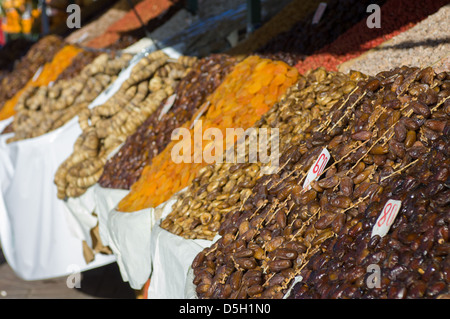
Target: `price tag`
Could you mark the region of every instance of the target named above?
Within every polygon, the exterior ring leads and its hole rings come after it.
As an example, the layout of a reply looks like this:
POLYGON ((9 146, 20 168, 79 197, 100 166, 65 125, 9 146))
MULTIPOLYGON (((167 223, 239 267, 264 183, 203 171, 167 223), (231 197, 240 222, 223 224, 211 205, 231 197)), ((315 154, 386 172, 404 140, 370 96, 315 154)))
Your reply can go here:
POLYGON ((303 277, 299 275, 300 276, 296 276, 293 281, 291 285, 290 286, 290 287, 284 296, 283 299, 287 299, 290 296, 291 292, 295 285, 303 280, 303 277))
POLYGON ((397 215, 400 209, 401 205, 401 201, 397 200, 388 200, 380 214, 374 226, 373 227, 371 237, 378 235, 381 237, 383 237, 387 234, 397 215))
POLYGON ((303 190, 306 191, 310 189, 311 189, 310 183, 318 178, 322 173, 328 162, 330 158, 330 154, 326 148, 325 147, 314 164, 312 165, 310 169, 303 185, 303 190))
POLYGON ((327 6, 327 3, 321 2, 318 7, 313 17, 312 22, 313 26, 315 24, 318 24, 327 6))
POLYGON ((40 66, 38 70, 35 73, 32 78, 32 80, 33 82, 37 80, 41 73, 43 69, 43 66, 40 66))
POLYGON ((202 107, 191 124, 190 129, 192 129, 197 121, 203 114, 208 108, 210 104, 210 103, 208 100, 202 107))
POLYGON ((176 98, 176 94, 172 94, 169 98, 168 97, 163 107, 159 116, 158 120, 162 120, 160 119, 170 110, 174 103, 176 98))

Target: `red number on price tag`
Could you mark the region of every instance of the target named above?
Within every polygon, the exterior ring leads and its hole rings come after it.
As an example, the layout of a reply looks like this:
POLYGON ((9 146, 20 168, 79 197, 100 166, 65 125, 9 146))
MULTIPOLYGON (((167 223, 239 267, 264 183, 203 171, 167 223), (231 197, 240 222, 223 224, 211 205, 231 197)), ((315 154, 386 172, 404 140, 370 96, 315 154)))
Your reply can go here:
POLYGON ((330 154, 325 147, 324 149, 316 161, 310 169, 303 185, 303 189, 308 191, 311 187, 310 188, 310 183, 314 180, 316 180, 322 173, 330 158, 330 154))
POLYGON ((313 173, 318 175, 319 170, 321 174, 322 171, 323 172, 324 167, 328 161, 328 157, 323 153, 319 156, 319 158, 316 162, 313 168, 313 173))
POLYGON ((394 221, 399 211, 401 205, 401 201, 395 200, 389 200, 385 205, 372 230, 372 237, 377 234, 382 237, 386 235, 394 221))

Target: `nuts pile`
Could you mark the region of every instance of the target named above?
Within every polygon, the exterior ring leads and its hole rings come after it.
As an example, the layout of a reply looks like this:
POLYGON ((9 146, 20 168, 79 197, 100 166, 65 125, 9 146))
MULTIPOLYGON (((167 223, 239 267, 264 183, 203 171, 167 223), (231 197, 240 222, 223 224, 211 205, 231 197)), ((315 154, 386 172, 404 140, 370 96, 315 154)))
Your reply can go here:
MULTIPOLYGON (((261 162, 250 163, 248 159, 249 146, 245 146, 246 161, 242 163, 219 163, 203 167, 185 193, 181 193, 179 198, 172 208, 172 212, 161 222, 161 227, 177 235, 191 239, 198 238, 212 240, 217 232, 225 214, 239 207, 250 193, 257 180, 261 175, 261 162)), ((356 80, 362 76, 356 71, 348 75, 334 72, 327 73, 324 69, 320 68, 299 77, 297 85, 292 86, 284 99, 276 104, 255 124, 255 128, 279 128, 279 148, 281 152, 289 145, 297 144, 305 138, 304 130, 308 127, 313 119, 318 119, 329 111, 334 104, 344 95, 356 87, 356 80)), ((246 143, 250 143, 247 138, 246 143)))
POLYGON ((199 298, 282 298, 290 284, 326 240, 336 236, 349 223, 368 208, 395 176, 417 163, 422 156, 427 153, 432 142, 448 131, 450 103, 450 92, 448 88, 450 74, 443 72, 436 75, 432 68, 416 68, 400 67, 358 82, 358 86, 333 106, 331 112, 319 121, 313 121, 306 131, 312 135, 298 145, 287 148, 280 158, 280 169, 276 174, 262 176, 253 188, 251 194, 238 210, 228 213, 219 229, 220 239, 197 255, 192 264, 195 276, 194 281, 199 298), (323 172, 324 177, 310 183, 311 189, 303 186, 308 171, 326 146, 332 160, 323 172))
POLYGON ((54 130, 60 127, 77 115, 83 110, 107 87, 112 83, 119 73, 130 61, 132 55, 124 55, 120 57, 114 57, 104 53, 96 58, 92 63, 87 65, 78 75, 70 79, 61 79, 51 86, 28 87, 25 91, 19 98, 15 108, 16 112, 12 124, 12 131, 16 134, 7 140, 8 143, 38 136, 54 130))
POLYGON ((56 173, 54 180, 58 190, 58 198, 63 199, 67 197, 79 197, 91 186, 97 182, 101 175, 108 156, 112 152, 147 119, 168 96, 172 94, 178 82, 195 62, 195 58, 181 57, 177 60, 172 60, 163 51, 155 51, 142 58, 133 68, 129 77, 122 84, 116 93, 103 104, 97 106, 92 109, 86 108, 80 113, 78 118, 82 133, 75 143, 73 153, 61 164, 56 173))
POLYGON ((254 125, 257 120, 273 106, 297 80, 298 73, 295 69, 280 61, 273 61, 255 56, 250 56, 234 66, 233 70, 210 96, 190 122, 183 125, 185 135, 172 140, 163 151, 153 158, 152 163, 145 167, 140 178, 132 186, 130 191, 118 205, 118 210, 124 212, 132 212, 151 207, 156 207, 190 184, 200 169, 207 164, 203 156, 204 151, 207 147, 217 152, 216 156, 221 156, 223 152, 229 145, 233 145, 235 136, 228 136, 226 132, 227 128, 237 127, 245 130, 254 125), (212 137, 207 137, 205 133, 210 128, 219 130, 224 138, 212 143, 212 137), (178 151, 178 155, 182 158, 181 162, 175 162, 173 156, 173 148, 178 151), (215 143, 223 145, 219 152, 216 148, 215 143), (207 109, 206 113, 202 115, 202 111, 207 109), (196 135, 201 138, 193 139, 196 135))
POLYGON ((215 90, 237 62, 234 58, 224 55, 215 54, 201 59, 193 66, 191 71, 181 80, 175 91, 176 97, 169 111, 162 115, 165 105, 163 104, 138 128, 134 134, 130 135, 117 153, 106 162, 103 173, 98 184, 105 188, 129 189, 133 183, 137 181, 141 174, 144 167, 150 164, 153 157, 160 153, 170 142, 172 131, 191 119, 193 115, 205 101, 208 95, 215 90))
MULTIPOLYGON (((320 251, 313 256, 300 274, 303 280, 295 285, 289 297, 298 299, 311 298, 378 298, 400 299, 407 298, 439 298, 450 292, 450 265, 448 257, 450 252, 449 231, 449 217, 450 191, 449 187, 450 161, 450 142, 448 133, 433 141, 429 152, 422 155, 417 163, 400 176, 392 178, 378 198, 369 205, 364 212, 346 224, 336 237, 325 242, 320 251), (401 208, 388 234, 383 237, 376 235, 372 236, 371 232, 388 199, 402 200, 401 208), (380 273, 374 275, 369 269, 374 265, 378 266, 380 273), (375 275, 375 283, 370 280, 375 275)), ((447 115, 446 131, 449 124, 447 115)))

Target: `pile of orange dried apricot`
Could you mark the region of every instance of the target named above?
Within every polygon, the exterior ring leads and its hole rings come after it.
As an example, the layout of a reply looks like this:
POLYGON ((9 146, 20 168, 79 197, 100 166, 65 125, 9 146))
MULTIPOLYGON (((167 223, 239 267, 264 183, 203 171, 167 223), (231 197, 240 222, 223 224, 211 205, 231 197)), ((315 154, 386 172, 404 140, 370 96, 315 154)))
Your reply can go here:
MULTIPOLYGON (((190 131, 190 140, 183 140, 183 143, 191 143, 190 154, 185 154, 192 160, 177 162, 172 159, 173 150, 180 140, 172 140, 170 144, 145 167, 140 178, 133 184, 129 193, 118 205, 117 210, 124 212, 131 212, 141 210, 145 208, 156 207, 190 184, 200 169, 208 163, 202 158, 198 158, 198 154, 194 154, 197 145, 203 150, 212 142, 203 135, 208 128, 216 128, 220 130, 225 138, 227 128, 241 128, 245 130, 253 126, 256 121, 276 102, 280 99, 290 86, 296 83, 298 75, 297 70, 280 61, 274 61, 254 56, 250 56, 236 65, 231 73, 227 75, 222 83, 207 99, 204 105, 198 112, 206 109, 203 115, 197 114, 187 123, 182 127, 190 131), (201 146, 198 140, 193 137, 201 134, 201 146)), ((224 139, 224 150, 228 144, 224 139)))

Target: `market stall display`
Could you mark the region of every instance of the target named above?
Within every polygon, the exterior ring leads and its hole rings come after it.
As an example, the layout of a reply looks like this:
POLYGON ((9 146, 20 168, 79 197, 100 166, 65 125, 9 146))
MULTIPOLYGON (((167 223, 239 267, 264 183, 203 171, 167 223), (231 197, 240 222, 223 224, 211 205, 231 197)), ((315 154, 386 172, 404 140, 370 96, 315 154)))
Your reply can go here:
MULTIPOLYGON (((124 0, 111 4, 89 24, 63 38, 51 35, 34 42, 6 38, 6 46, 0 49, 0 239, 5 258, 21 279, 32 280, 69 275, 71 265, 79 265, 79 272, 117 261, 122 279, 145 298, 254 299, 386 299, 449 299, 450 285, 448 256, 450 86, 448 32, 449 0, 421 1, 388 0, 376 1, 381 27, 369 24, 371 1, 338 0, 314 1, 261 0, 261 15, 266 23, 237 43, 251 27, 246 4, 236 0, 200 1, 196 15, 186 9, 184 1, 144 0, 131 2, 124 0), (272 19, 265 19, 269 12, 280 12, 272 19)), ((86 1, 84 14, 108 2, 86 1)), ((6 29, 17 30, 19 18, 7 21, 6 29)), ((68 1, 51 1, 64 10, 68 1)), ((9 2, 23 6, 26 1, 9 2)))
MULTIPOLYGON (((264 166, 268 164, 249 159, 249 139, 246 139, 245 160, 241 163, 228 163, 209 165, 200 171, 187 190, 181 194, 172 208, 172 212, 162 221, 161 227, 177 235, 191 239, 197 238, 213 240, 227 213, 243 205, 256 182, 264 173, 264 166)), ((288 147, 296 144, 310 134, 304 132, 313 119, 318 119, 328 112, 341 96, 351 91, 356 85, 357 80, 361 80, 362 76, 356 72, 349 75, 333 72, 328 72, 321 68, 299 77, 298 82, 288 92, 283 100, 277 103, 253 126, 259 129, 278 128, 279 149, 281 153, 288 147)), ((271 153, 270 146, 266 153, 271 153)), ((237 159, 237 153, 234 158, 237 159)))
POLYGON ((199 60, 193 67, 191 71, 181 80, 168 104, 161 104, 157 110, 138 128, 134 134, 130 135, 117 153, 106 162, 102 175, 99 180, 99 185, 106 188, 125 189, 130 189, 131 185, 138 180, 145 166, 150 164, 154 156, 158 154, 170 143, 172 131, 191 119, 194 114, 205 101, 208 96, 219 86, 226 74, 230 72, 233 66, 237 63, 236 59, 223 55, 212 55, 199 60))
MULTIPOLYGON (((281 168, 276 174, 264 176, 257 181, 250 196, 240 208, 227 215, 219 230, 221 237, 217 242, 197 255, 192 264, 194 270, 196 290, 200 298, 282 298, 292 282, 313 255, 321 249, 321 244, 344 229, 344 224, 358 217, 382 191, 391 178, 412 166, 428 151, 431 143, 442 135, 448 122, 447 112, 450 95, 446 87, 447 73, 436 74, 432 68, 413 68, 404 67, 380 73, 364 81, 360 81, 355 89, 335 104, 330 112, 319 121, 313 122, 307 130, 312 136, 297 146, 290 147, 283 153, 280 161, 281 168), (316 173, 313 179, 308 172, 316 173)), ((361 223, 351 229, 356 232, 361 223)))
POLYGON ((38 70, 42 66, 51 61, 56 52, 64 46, 63 42, 59 37, 53 36, 48 36, 43 38, 33 45, 24 57, 20 59, 12 71, 2 79, 0 94, 0 120, 7 118, 9 114, 3 111, 4 106, 7 101, 12 98, 22 89, 38 70))
POLYGON ((135 131, 158 107, 168 96, 172 95, 178 82, 189 70, 196 59, 182 56, 177 60, 173 61, 162 51, 155 51, 142 58, 133 68, 129 77, 114 95, 104 103, 93 108, 86 108, 80 113, 78 118, 82 133, 75 143, 73 153, 60 166, 55 175, 55 183, 58 188, 58 198, 63 199, 67 197, 78 197, 85 193, 86 189, 95 184, 101 176, 107 157, 135 131))
POLYGON ((66 67, 70 65, 72 61, 83 49, 70 45, 65 45, 57 52, 51 61, 42 66, 42 68, 36 74, 37 78, 34 77, 27 82, 25 86, 6 102, 0 112, 0 121, 14 115, 16 112, 15 108, 17 104, 22 102, 35 88, 49 85, 56 80, 59 75, 66 67))
MULTIPOLYGON (((190 184, 198 171, 206 164, 201 154, 204 150, 208 140, 204 135, 205 130, 211 127, 217 128, 224 134, 226 129, 232 126, 246 129, 252 126, 286 91, 297 79, 298 73, 292 68, 281 62, 251 56, 236 65, 233 70, 202 106, 206 111, 204 115, 198 114, 187 124, 182 126, 189 132, 189 136, 181 142, 186 153, 176 154, 185 158, 181 163, 175 163, 172 158, 172 150, 179 142, 174 139, 161 153, 154 157, 151 164, 145 167, 138 181, 133 184, 129 193, 118 205, 118 211, 130 212, 149 207, 155 207, 167 200, 174 194, 190 184), (199 135, 200 139, 194 139, 194 135, 199 135), (149 185, 148 181, 158 181, 149 185)), ((227 140, 219 142, 224 150, 230 145, 234 144, 235 136, 226 136, 227 140)), ((212 144, 208 142, 210 149, 212 144)))
MULTIPOLYGON (((71 64, 64 69, 59 75, 58 78, 52 83, 56 83, 60 80, 67 80, 72 78, 78 76, 82 69, 84 67, 91 63, 100 53, 99 52, 95 52, 83 50, 77 54, 72 60, 71 64)), ((13 132, 13 122, 12 122, 0 132, 2 134, 9 133, 13 132)))
MULTIPOLYGON (((127 54, 117 57, 104 53, 96 58, 93 62, 84 67, 80 73, 72 78, 57 80, 53 86, 29 86, 19 98, 15 107, 15 115, 11 127, 11 131, 15 134, 7 139, 7 143, 35 137, 57 129, 85 110, 94 99, 113 82, 118 73, 128 64, 132 56, 127 54)), ((61 59, 67 59, 64 55, 61 59)))

